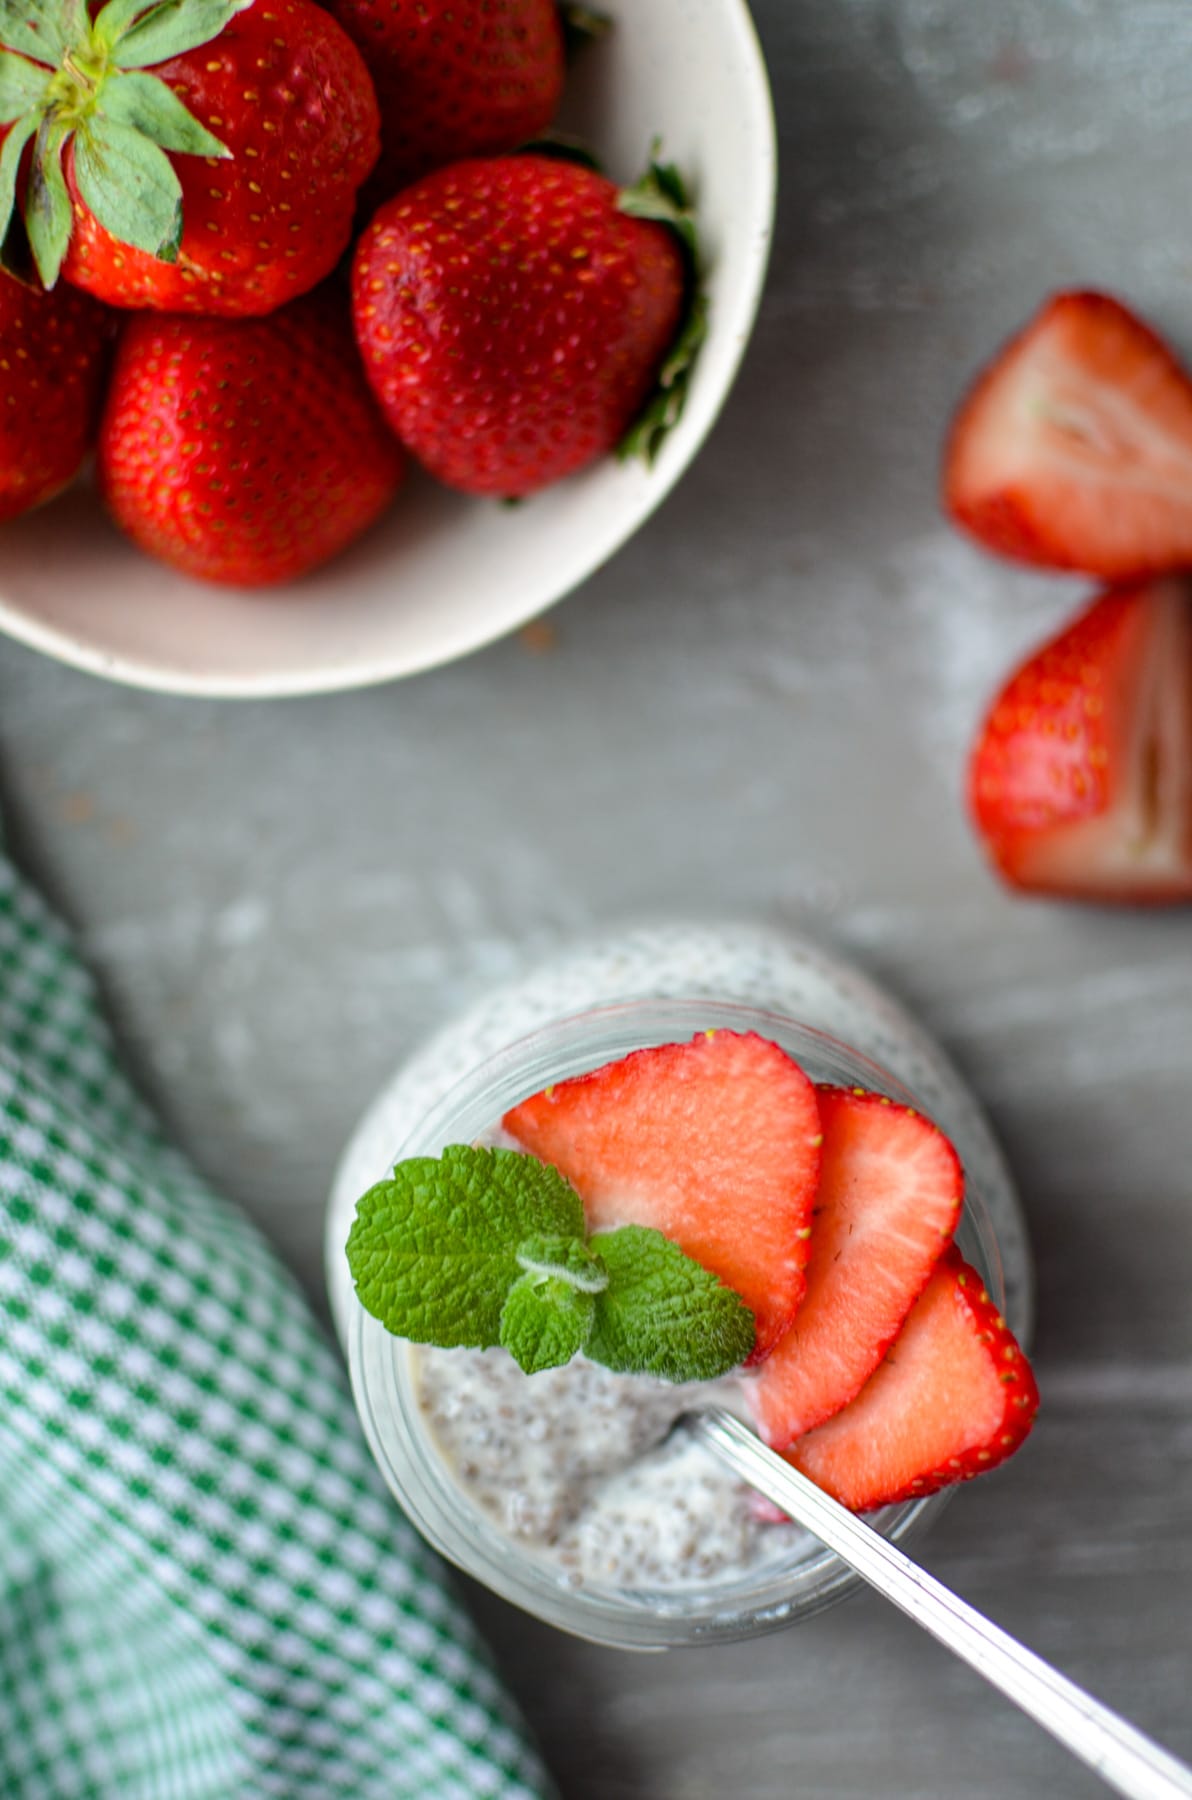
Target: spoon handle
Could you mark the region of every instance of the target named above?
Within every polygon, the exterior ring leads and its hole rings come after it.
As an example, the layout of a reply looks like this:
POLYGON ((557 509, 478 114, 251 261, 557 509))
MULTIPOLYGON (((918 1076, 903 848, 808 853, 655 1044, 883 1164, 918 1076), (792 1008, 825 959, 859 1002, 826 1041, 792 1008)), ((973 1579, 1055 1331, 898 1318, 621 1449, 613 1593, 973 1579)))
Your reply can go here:
POLYGON ((838 1554, 854 1571, 992 1683, 1128 1800, 1191 1800, 1192 1770, 979 1613, 767 1447, 747 1425, 719 1408, 687 1414, 687 1428, 723 1462, 838 1554))

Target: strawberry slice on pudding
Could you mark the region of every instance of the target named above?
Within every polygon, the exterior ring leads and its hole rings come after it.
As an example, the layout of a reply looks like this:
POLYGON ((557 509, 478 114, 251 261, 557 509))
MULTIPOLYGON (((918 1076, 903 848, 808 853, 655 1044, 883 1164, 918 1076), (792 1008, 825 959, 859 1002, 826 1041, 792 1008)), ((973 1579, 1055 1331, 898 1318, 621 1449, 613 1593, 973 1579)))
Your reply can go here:
POLYGON ((937 1266, 882 1363, 849 1406, 796 1442, 785 1454, 794 1466, 854 1512, 912 1499, 986 1472, 1014 1453, 1029 1432, 1038 1408, 1038 1390, 1029 1364, 976 1273, 951 1247, 937 1266))
POLYGON ((747 1393, 761 1433, 776 1448, 783 1449, 851 1401, 880 1362, 953 1235, 963 1206, 964 1172, 948 1138, 922 1114, 865 1089, 818 1088, 824 1142, 804 1300, 790 1328, 763 1365, 746 1381, 747 1393))
POLYGON ((591 1232, 634 1224, 658 1229, 737 1292, 756 1317, 755 1362, 766 1356, 788 1329, 803 1297, 815 1198, 820 1173, 822 1129, 815 1087, 791 1056, 757 1034, 717 1031, 700 1034, 690 1042, 645 1048, 589 1073, 548 1087, 507 1112, 502 1124, 519 1146, 558 1168, 580 1193, 591 1232))

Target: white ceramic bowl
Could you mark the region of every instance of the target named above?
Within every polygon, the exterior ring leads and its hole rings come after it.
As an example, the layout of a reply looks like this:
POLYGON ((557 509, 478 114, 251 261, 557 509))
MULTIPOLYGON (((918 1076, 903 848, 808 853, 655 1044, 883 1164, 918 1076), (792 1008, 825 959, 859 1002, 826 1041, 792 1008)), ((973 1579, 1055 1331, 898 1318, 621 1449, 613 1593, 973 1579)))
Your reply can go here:
POLYGON ((709 265, 710 331, 694 375, 685 413, 651 469, 608 460, 513 509, 452 495, 415 474, 386 520, 348 553, 292 587, 252 594, 195 583, 140 555, 107 523, 85 485, 0 531, 0 628, 37 649, 100 675, 151 689, 212 696, 282 696, 367 685, 444 663, 510 631, 569 592, 626 541, 673 487, 711 427, 733 380, 754 320, 768 257, 776 182, 773 118, 764 64, 744 0, 599 0, 616 28, 584 51, 571 73, 561 126, 594 144, 610 176, 626 182, 642 171, 653 136, 693 182, 709 265))

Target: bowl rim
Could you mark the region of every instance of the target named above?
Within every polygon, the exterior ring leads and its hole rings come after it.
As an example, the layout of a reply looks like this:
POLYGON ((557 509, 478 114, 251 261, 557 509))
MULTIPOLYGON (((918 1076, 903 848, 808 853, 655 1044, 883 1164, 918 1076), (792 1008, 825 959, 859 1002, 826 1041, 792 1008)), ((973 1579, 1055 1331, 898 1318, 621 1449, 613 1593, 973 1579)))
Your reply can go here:
POLYGON ((651 488, 641 504, 629 509, 593 560, 582 558, 583 570, 565 572, 557 593, 522 610, 497 615, 481 629, 448 629, 424 651, 358 653, 341 666, 325 662, 305 668, 213 673, 193 670, 155 654, 140 655, 103 648, 67 627, 53 624, 9 600, 0 589, 0 631, 21 644, 86 673, 141 690, 190 697, 229 699, 291 698, 368 688, 440 667, 485 648, 548 612, 606 564, 659 508, 702 449, 734 385, 760 306, 772 246, 777 190, 777 131, 768 71, 748 0, 722 0, 740 52, 743 77, 751 89, 749 103, 758 131, 754 226, 747 268, 734 292, 732 311, 719 328, 728 348, 722 354, 719 389, 710 390, 680 452, 650 471, 651 488))

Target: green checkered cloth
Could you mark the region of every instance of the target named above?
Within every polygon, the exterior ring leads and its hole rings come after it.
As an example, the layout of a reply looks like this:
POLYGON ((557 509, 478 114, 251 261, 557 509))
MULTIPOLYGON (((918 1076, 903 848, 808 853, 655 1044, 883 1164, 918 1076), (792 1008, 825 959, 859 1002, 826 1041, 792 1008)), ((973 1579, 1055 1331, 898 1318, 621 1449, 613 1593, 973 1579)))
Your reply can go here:
POLYGON ((548 1783, 439 1565, 391 1504, 365 1449, 342 1372, 297 1289, 247 1222, 211 1194, 161 1135, 121 1074, 92 987, 63 930, 0 857, 0 1748, 2 1800, 315 1800, 542 1796, 548 1783))

